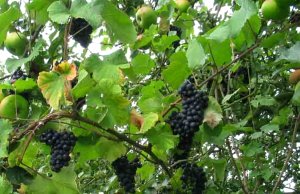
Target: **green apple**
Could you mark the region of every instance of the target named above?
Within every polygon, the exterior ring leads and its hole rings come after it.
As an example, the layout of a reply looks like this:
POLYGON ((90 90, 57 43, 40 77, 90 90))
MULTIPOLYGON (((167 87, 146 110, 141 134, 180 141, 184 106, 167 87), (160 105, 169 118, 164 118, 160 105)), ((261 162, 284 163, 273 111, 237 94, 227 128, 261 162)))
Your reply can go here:
POLYGON ((289 6, 280 7, 276 1, 277 0, 265 0, 263 3, 261 8, 264 18, 268 19, 279 20, 283 19, 287 17, 289 13, 289 6))
POLYGON ((23 97, 19 95, 9 95, 2 100, 0 104, 0 117, 11 119, 21 118, 24 119, 28 117, 29 111, 29 105, 27 100, 23 97))
POLYGON ((4 42, 4 44, 7 50, 11 53, 15 55, 21 56, 23 55, 26 48, 28 42, 26 38, 22 33, 16 32, 12 32, 8 34, 7 34, 6 38, 4 42))
POLYGON ((138 9, 138 11, 136 13, 136 20, 138 24, 141 28, 147 29, 148 28, 153 24, 155 24, 157 20, 157 16, 154 10, 149 6, 145 5, 138 9))
POLYGON ((175 4, 176 8, 180 11, 178 12, 186 12, 187 10, 190 6, 190 2, 187 0, 175 0, 175 4))

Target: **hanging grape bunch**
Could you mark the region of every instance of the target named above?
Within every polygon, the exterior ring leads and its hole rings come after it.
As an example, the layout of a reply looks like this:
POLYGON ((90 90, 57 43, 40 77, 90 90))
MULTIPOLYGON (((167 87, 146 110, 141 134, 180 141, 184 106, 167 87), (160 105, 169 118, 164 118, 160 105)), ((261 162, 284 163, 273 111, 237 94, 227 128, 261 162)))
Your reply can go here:
POLYGON ((179 140, 178 149, 182 150, 189 151, 191 147, 194 134, 199 130, 199 125, 201 125, 204 117, 204 112, 208 105, 208 96, 202 91, 197 91, 191 79, 185 81, 179 89, 179 93, 182 99, 182 112, 172 112, 167 121, 170 125, 174 135, 179 135, 179 140))
POLYGON ((124 189, 126 192, 133 193, 135 192, 135 176, 137 168, 139 168, 141 167, 141 163, 140 163, 138 158, 135 158, 131 163, 128 159, 127 156, 123 156, 119 158, 112 162, 112 167, 113 167, 118 178, 120 184, 124 189))
POLYGON ((205 184, 207 180, 205 176, 205 172, 204 172, 202 167, 200 167, 195 164, 186 163, 182 166, 183 170, 183 173, 181 177, 182 183, 183 181, 182 188, 184 191, 188 191, 193 194, 202 194, 205 189, 205 184))
POLYGON ((68 131, 61 132, 57 132, 53 130, 49 130, 49 131, 43 133, 40 137, 40 141, 47 144, 47 145, 51 146, 51 161, 50 159, 51 170, 55 172, 59 172, 60 171, 62 167, 70 165, 69 164, 70 159, 70 154, 72 150, 76 143, 77 138, 76 138, 72 132, 66 132, 68 131))
POLYGON ((85 20, 81 18, 73 18, 72 21, 70 31, 70 35, 72 35, 75 41, 79 42, 82 47, 87 48, 91 41, 90 33, 91 34, 93 30, 93 29, 91 25, 85 20))

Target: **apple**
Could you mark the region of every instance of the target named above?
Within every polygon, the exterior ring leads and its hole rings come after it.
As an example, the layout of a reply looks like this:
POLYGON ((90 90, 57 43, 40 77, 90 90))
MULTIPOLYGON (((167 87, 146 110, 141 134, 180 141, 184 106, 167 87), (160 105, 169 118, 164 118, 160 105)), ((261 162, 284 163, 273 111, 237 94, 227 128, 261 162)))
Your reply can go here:
POLYGON ((136 13, 136 20, 138 24, 141 28, 147 29, 148 28, 153 24, 155 24, 157 20, 157 16, 155 12, 152 8, 153 7, 147 6, 149 5, 145 5, 138 9, 138 11, 136 13))
POLYGON ((179 10, 180 14, 182 12, 186 12, 187 10, 190 6, 190 2, 187 0, 175 0, 175 7, 179 10))
POLYGON ((19 95, 11 95, 7 96, 1 101, 0 106, 0 117, 11 119, 21 118, 24 119, 28 117, 29 111, 29 104, 27 100, 23 97, 19 95))
POLYGON ((8 33, 4 42, 4 44, 7 50, 11 53, 18 56, 22 56, 24 53, 28 42, 24 34, 23 34, 19 32, 10 32, 12 33, 8 33))
POLYGON ((289 77, 289 81, 291 84, 295 84, 299 82, 300 80, 300 69, 296 69, 295 71, 291 73, 289 77))
POLYGON ((280 7, 276 1, 277 0, 265 0, 263 3, 261 8, 263 16, 267 19, 279 20, 283 19, 287 17, 289 13, 289 6, 280 7))

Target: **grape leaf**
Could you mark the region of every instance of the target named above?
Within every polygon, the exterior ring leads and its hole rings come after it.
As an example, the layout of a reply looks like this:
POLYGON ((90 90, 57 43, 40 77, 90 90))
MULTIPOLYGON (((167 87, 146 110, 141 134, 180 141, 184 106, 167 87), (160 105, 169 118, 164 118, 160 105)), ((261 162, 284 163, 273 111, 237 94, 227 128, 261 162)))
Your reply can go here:
POLYGON ((0 158, 6 157, 8 156, 8 152, 7 147, 9 143, 8 138, 10 133, 13 129, 11 125, 8 120, 2 119, 0 119, 1 136, 0 137, 0 158))
POLYGON ((198 39, 192 39, 188 45, 188 49, 186 54, 188 61, 188 65, 190 69, 194 69, 204 64, 205 62, 205 54, 203 49, 201 45, 197 40, 198 39))
POLYGON ((222 24, 218 25, 212 33, 208 35, 208 39, 212 39, 218 41, 218 42, 222 42, 227 39, 238 35, 243 27, 247 21, 249 19, 254 15, 257 13, 257 9, 255 3, 251 1, 247 0, 239 0, 235 2, 242 7, 241 8, 233 13, 232 17, 228 20, 222 24))
POLYGON ((28 10, 29 10, 32 15, 35 15, 35 18, 34 18, 37 24, 45 24, 47 22, 48 18, 48 13, 47 11, 48 7, 56 0, 33 0, 32 2, 27 5, 28 10))
POLYGON ((61 76, 58 74, 54 72, 41 72, 38 77, 37 83, 44 97, 47 101, 49 105, 55 109, 59 109, 61 104, 65 104, 65 98, 64 94, 65 90, 65 79, 61 76))
POLYGON ((161 126, 159 127, 153 128, 149 130, 146 134, 146 135, 148 139, 151 144, 156 146, 157 148, 162 150, 166 152, 168 150, 172 148, 174 148, 177 143, 177 136, 173 135, 171 129, 165 126, 161 126))
POLYGON ((58 173, 53 173, 53 177, 46 177, 38 175, 36 177, 32 182, 31 184, 27 185, 27 191, 26 193, 30 194, 43 193, 52 194, 56 193, 71 194, 79 194, 79 191, 76 184, 76 172, 75 174, 73 165, 68 167, 62 168, 62 170, 58 173))
POLYGON ((141 127, 140 131, 143 133, 147 132, 150 129, 155 125, 158 120, 159 119, 158 114, 154 113, 148 113, 144 115, 143 114, 144 121, 141 127))
POLYGON ((178 53, 174 53, 170 58, 170 64, 162 73, 164 79, 173 89, 177 89, 187 77, 191 74, 191 70, 188 68, 188 64, 187 59, 184 52, 176 52, 178 53))
POLYGON ((29 78, 25 80, 19 79, 13 84, 15 88, 15 90, 19 93, 21 93, 27 90, 30 90, 36 87, 37 85, 35 81, 33 79, 29 78))
POLYGON ((79 73, 78 80, 77 84, 72 88, 72 93, 74 98, 77 99, 83 97, 89 92, 92 87, 96 85, 96 83, 90 76, 86 70, 82 69, 79 73))
POLYGON ((70 15, 69 11, 63 2, 59 1, 55 1, 49 6, 47 10, 49 13, 49 17, 52 21, 60 24, 64 24, 67 23, 68 19, 69 19, 70 15))
POLYGON ((70 81, 74 79, 77 75, 77 71, 76 66, 74 63, 70 63, 66 61, 64 61, 59 64, 55 66, 53 66, 55 67, 51 70, 57 72, 64 77, 65 77, 65 79, 70 81))
POLYGON ((121 142, 117 142, 105 139, 106 138, 101 138, 98 145, 99 147, 99 155, 105 159, 111 162, 123 155, 126 154, 126 147, 121 142))

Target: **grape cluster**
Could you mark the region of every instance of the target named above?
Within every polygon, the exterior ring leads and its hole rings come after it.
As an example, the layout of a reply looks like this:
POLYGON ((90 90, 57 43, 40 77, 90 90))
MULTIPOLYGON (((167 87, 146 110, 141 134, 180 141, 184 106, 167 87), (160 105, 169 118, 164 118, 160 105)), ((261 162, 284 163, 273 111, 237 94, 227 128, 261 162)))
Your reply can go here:
POLYGON ((61 132, 57 132, 53 130, 49 130, 49 131, 43 133, 40 137, 40 141, 47 144, 47 145, 51 146, 51 161, 50 159, 51 170, 55 172, 59 172, 63 166, 68 166, 70 159, 71 159, 69 154, 75 145, 77 139, 72 132, 66 132, 68 131, 61 132))
POLYGON ((202 167, 197 166, 196 164, 186 163, 182 166, 183 170, 183 173, 181 177, 182 183, 183 181, 182 189, 186 191, 190 191, 190 193, 195 194, 202 194, 205 189, 205 184, 207 180, 205 174, 202 167))
POLYGON ((131 163, 128 159, 127 156, 123 156, 119 158, 112 162, 112 165, 118 178, 120 184, 124 189, 126 192, 130 193, 134 193, 135 191, 135 179, 134 179, 136 172, 137 168, 139 168, 141 167, 141 163, 140 163, 138 158, 135 158, 131 163))
POLYGON ((85 20, 81 18, 73 18, 72 21, 70 30, 70 34, 73 35, 74 40, 78 42, 79 42, 82 47, 87 48, 91 40, 90 34, 92 33, 93 29, 91 25, 85 20))
POLYGON ((18 69, 11 75, 10 80, 11 85, 12 84, 19 79, 21 79, 25 80, 26 78, 27 77, 21 69, 18 69))
POLYGON ((186 80, 180 88, 179 93, 182 99, 182 108, 183 108, 181 112, 172 112, 167 121, 170 125, 174 135, 179 135, 179 140, 178 149, 183 150, 189 151, 192 144, 192 140, 194 135, 199 129, 199 125, 201 125, 204 117, 204 111, 208 105, 208 96, 202 91, 198 91, 195 87, 191 80, 186 80))

